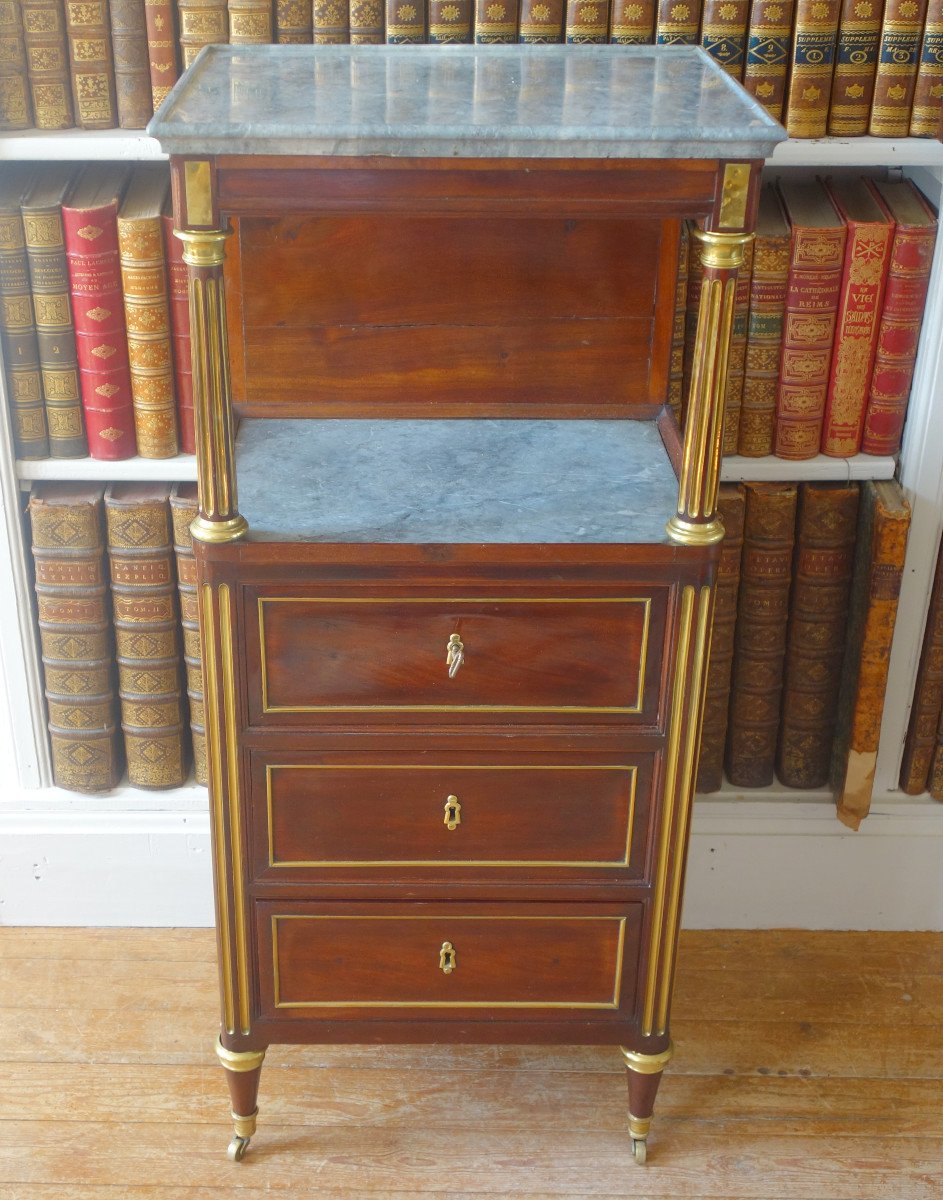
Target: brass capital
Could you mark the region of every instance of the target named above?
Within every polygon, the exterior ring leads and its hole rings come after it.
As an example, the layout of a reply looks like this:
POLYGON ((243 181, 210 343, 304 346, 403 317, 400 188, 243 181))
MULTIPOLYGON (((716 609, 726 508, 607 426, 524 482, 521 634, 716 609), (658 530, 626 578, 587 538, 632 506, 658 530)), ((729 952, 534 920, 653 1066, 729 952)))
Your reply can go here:
POLYGON ((673 1056, 673 1045, 669 1044, 667 1048, 660 1052, 651 1054, 635 1051, 622 1047, 621 1051, 627 1068, 639 1074, 657 1074, 661 1072, 673 1056))
POLYGON ((261 1067, 266 1053, 266 1049, 239 1052, 229 1050, 223 1046, 221 1040, 217 1039, 215 1046, 216 1053, 221 1065, 229 1071, 238 1072, 246 1072, 253 1071, 261 1067))
POLYGON ((733 270, 742 265, 744 247, 753 240, 754 235, 750 233, 720 233, 694 229, 694 235, 701 244, 700 255, 704 267, 728 270, 733 270))
POLYGON ((221 520, 211 520, 201 515, 197 516, 191 524, 190 529, 193 538, 202 542, 218 544, 239 540, 248 530, 248 522, 240 513, 235 516, 221 520))
POLYGON ((184 243, 183 257, 185 262, 196 267, 212 267, 221 265, 225 259, 225 243, 227 238, 231 236, 232 229, 220 230, 199 231, 185 230, 174 230, 174 236, 184 243))
POLYGON ((716 518, 706 522, 693 522, 674 514, 667 523, 666 530, 670 539, 678 544, 696 546, 712 545, 722 540, 725 533, 722 521, 716 518))

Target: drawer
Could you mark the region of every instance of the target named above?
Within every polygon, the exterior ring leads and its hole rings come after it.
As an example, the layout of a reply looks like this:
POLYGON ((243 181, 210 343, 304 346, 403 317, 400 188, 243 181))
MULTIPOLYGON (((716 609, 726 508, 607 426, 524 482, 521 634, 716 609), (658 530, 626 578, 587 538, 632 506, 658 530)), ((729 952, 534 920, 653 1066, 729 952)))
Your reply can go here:
POLYGON ((568 1015, 585 1020, 589 1012, 617 1014, 633 1005, 638 957, 641 905, 574 904, 561 913, 561 905, 352 904, 320 906, 305 902, 257 903, 262 1015, 270 1017, 362 1016, 371 1011, 417 1016, 417 1010, 500 1010, 503 1020, 517 1013, 533 1020, 535 1010, 551 1010, 555 1019, 568 1015))
POLYGON ((252 724, 273 725, 321 724, 331 717, 371 721, 417 713, 479 719, 545 720, 556 714, 567 720, 606 719, 652 725, 656 722, 668 589, 649 585, 630 594, 592 598, 536 597, 405 598, 381 599, 271 593, 247 597, 246 623, 250 658, 249 713, 252 724), (450 668, 448 662, 449 645, 457 648, 450 668))
POLYGON ((257 879, 340 879, 436 874, 438 878, 509 875, 532 878, 639 878, 644 874, 651 804, 654 754, 636 752, 618 759, 600 755, 503 755, 495 761, 463 754, 465 761, 411 760, 404 756, 359 755, 345 762, 339 755, 306 755, 257 751, 252 753, 252 863, 257 879))

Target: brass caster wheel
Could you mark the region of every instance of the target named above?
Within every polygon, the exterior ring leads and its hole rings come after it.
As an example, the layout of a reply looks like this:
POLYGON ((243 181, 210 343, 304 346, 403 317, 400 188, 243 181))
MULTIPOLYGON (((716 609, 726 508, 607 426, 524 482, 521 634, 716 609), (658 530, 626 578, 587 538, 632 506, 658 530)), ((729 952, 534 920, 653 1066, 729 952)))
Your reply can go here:
POLYGON ((647 1158, 647 1148, 645 1139, 632 1138, 632 1151, 636 1163, 640 1165, 645 1165, 647 1158))
POLYGON ((250 1138, 244 1137, 234 1136, 227 1149, 227 1156, 230 1161, 235 1162, 242 1162, 250 1142, 250 1138))

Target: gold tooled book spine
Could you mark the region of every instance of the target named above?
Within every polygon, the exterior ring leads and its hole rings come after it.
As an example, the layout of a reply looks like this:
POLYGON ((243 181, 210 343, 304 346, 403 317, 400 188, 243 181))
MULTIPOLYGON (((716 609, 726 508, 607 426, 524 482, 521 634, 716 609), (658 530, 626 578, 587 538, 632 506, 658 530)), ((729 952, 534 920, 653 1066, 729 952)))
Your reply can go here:
POLYGON ((110 129, 118 126, 114 63, 111 41, 109 14, 107 0, 65 0, 66 25, 69 45, 70 69, 76 121, 79 127, 85 129, 110 129))
POLYGON ((176 8, 174 0, 144 0, 148 61, 152 109, 156 111, 166 97, 179 76, 178 53, 178 40, 176 26, 176 8))
POLYGON ((683 377, 688 281, 688 273, 691 239, 689 222, 681 221, 679 233, 678 264, 669 372, 668 395, 668 402, 680 427, 682 421, 683 405, 683 377))
POLYGON ((711 57, 738 81, 743 77, 749 9, 748 0, 704 0, 699 42, 711 57))
POLYGON ((938 726, 943 707, 943 547, 938 553, 908 729, 905 741, 899 786, 907 795, 918 795, 925 791, 934 754, 938 726))
POLYGON ((867 133, 875 80, 875 76, 879 46, 883 5, 879 0, 843 0, 840 15, 831 98, 828 121, 828 135, 833 136, 859 136, 867 133))
POLYGON ((831 785, 836 798, 837 816, 854 830, 869 813, 886 689, 890 654, 896 618, 912 510, 896 480, 862 482, 844 666, 837 708, 836 732, 831 767, 831 785))
POLYGON ((179 38, 182 64, 185 69, 192 63, 203 46, 211 44, 225 44, 229 42, 229 21, 226 0, 178 0, 179 38))
POLYGON ((569 44, 584 44, 605 43, 609 41, 610 0, 567 0, 564 29, 564 41, 569 44))
POLYGON ((200 640, 198 591, 191 525, 198 514, 198 501, 196 483, 175 483, 170 496, 184 654, 186 669, 192 747, 196 782, 205 785, 208 781, 207 767, 204 698, 202 671, 202 656, 200 640))
MULTIPOLYGON (((476 44, 514 44, 518 39, 520 1, 515 0, 476 0, 474 10, 474 24, 473 39, 476 44)), ((478 82, 476 71, 476 87, 478 82)))
POLYGON ((941 119, 943 115, 943 0, 929 0, 923 31, 909 130, 910 136, 937 137, 941 135, 941 119))
MULTIPOLYGON (((314 0, 313 11, 312 40, 314 44, 348 44, 350 39, 349 18, 349 5, 339 0, 314 0)), ((230 6, 230 19, 232 23, 232 10, 230 6)))
POLYGON ((555 44, 563 41, 565 4, 563 0, 521 0, 520 15, 519 42, 526 44, 555 44))
POLYGON ((748 21, 747 50, 743 81, 745 89, 758 101, 775 120, 782 121, 791 49, 791 40, 795 0, 753 0, 748 21))
POLYGON ((686 307, 685 308, 685 326, 682 356, 682 385, 681 394, 682 410, 681 421, 682 427, 686 416, 686 409, 691 383, 701 290, 704 276, 704 268, 700 253, 700 242, 691 234, 695 226, 689 225, 686 307))
POLYGON ((726 738, 743 543, 745 510, 745 490, 742 484, 720 484, 718 496, 718 510, 725 529, 717 572, 714 619, 707 673, 705 704, 696 790, 702 794, 720 790, 723 782, 724 749, 726 738))
POLYGON ((350 44, 383 44, 385 39, 384 6, 382 0, 350 0, 349 13, 350 44))
POLYGON ((659 0, 656 15, 655 44, 697 44, 701 20, 702 0, 659 0))
POLYGON ((790 136, 798 139, 826 136, 841 0, 797 0, 796 13, 784 123, 790 136))
POLYGON ((20 0, 0 0, 0 131, 11 131, 29 128, 32 120, 26 52, 22 21, 20 0))
POLYGON ((742 264, 738 271, 733 318, 728 355, 727 376, 724 401, 724 424, 722 450, 724 455, 734 455, 738 451, 745 366, 750 294, 753 260, 753 242, 744 245, 742 264))
POLYGON ((744 534, 725 763, 728 780, 736 786, 760 787, 772 784, 780 708, 795 529, 797 490, 796 484, 746 483, 746 501, 744 534))
POLYGON ((72 128, 74 120, 69 68, 69 56, 66 32, 63 0, 23 0, 23 21, 29 81, 36 127, 49 130, 72 128))
POLYGON ((5 373, 15 456, 22 459, 40 459, 48 456, 49 444, 42 390, 38 347, 21 210, 20 205, 32 179, 32 168, 26 164, 10 164, 0 176, 0 343, 5 373))
POLYGON ((119 677, 119 691, 129 782, 148 789, 180 786, 186 779, 188 765, 180 671, 180 647, 168 484, 110 484, 105 494, 107 535, 119 677))
MULTIPOLYGON (((309 0, 276 0, 274 12, 275 40, 276 44, 311 44, 312 38, 313 6, 309 0)), ((373 0, 365 0, 359 7, 379 7, 373 0)))
POLYGON ((927 9, 927 0, 887 0, 882 23, 873 98, 868 132, 871 136, 898 137, 908 136, 920 54, 923 28, 927 9))
POLYGON ((427 0, 386 0, 385 11, 385 40, 387 44, 422 44, 426 42, 426 31, 428 11, 427 0))
MULTIPOLYGON (((234 45, 263 44, 272 44, 274 32, 272 4, 271 0, 228 0, 229 32, 229 42, 234 45)), ((317 9, 322 0, 315 0, 315 22, 317 19, 317 9)), ((327 0, 334 7, 341 7, 336 0, 327 0)))
POLYGON ((114 687, 114 651, 111 636, 111 616, 102 531, 102 496, 104 488, 102 484, 42 483, 33 486, 29 504, 36 592, 54 780, 57 786, 81 792, 100 792, 117 785, 121 771, 121 745, 117 727, 114 687))
POLYGON ((837 697, 841 681, 853 565, 859 492, 857 483, 808 483, 801 485, 793 588, 790 607, 780 732, 777 753, 777 773, 784 786, 813 789, 828 783, 835 729, 837 697))
POLYGON ((144 0, 109 0, 118 120, 122 129, 143 129, 153 114, 150 62, 144 0))
POLYGON ((633 44, 652 45, 655 39, 656 0, 612 0, 612 9, 610 22, 609 41, 614 44, 633 44))

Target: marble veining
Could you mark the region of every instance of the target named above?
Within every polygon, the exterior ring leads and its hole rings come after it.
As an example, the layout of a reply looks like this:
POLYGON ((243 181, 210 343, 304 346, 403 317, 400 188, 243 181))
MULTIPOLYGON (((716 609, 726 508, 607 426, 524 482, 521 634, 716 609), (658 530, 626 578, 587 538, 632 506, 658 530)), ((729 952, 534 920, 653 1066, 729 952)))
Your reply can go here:
POLYGON ((250 540, 411 543, 661 543, 666 541, 665 524, 677 504, 677 482, 654 423, 629 420, 356 420, 246 419, 240 425, 235 449, 240 510, 250 523, 250 540))
POLYGON ((678 46, 564 45, 450 45, 442 46, 254 45, 206 47, 176 85, 147 130, 170 153, 314 155, 374 155, 419 157, 644 158, 765 158, 787 134, 702 48, 678 46))

